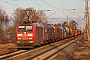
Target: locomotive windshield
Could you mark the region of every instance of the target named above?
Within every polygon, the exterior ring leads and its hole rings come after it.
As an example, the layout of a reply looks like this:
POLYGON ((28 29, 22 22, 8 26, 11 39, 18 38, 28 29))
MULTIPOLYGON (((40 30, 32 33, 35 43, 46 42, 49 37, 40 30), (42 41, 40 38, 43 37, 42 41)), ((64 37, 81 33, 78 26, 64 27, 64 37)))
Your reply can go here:
POLYGON ((26 26, 26 31, 32 31, 32 26, 26 26))
POLYGON ((25 31, 32 31, 32 26, 18 26, 18 31, 24 32, 25 31))
POLYGON ((18 31, 25 31, 25 26, 18 26, 18 31))

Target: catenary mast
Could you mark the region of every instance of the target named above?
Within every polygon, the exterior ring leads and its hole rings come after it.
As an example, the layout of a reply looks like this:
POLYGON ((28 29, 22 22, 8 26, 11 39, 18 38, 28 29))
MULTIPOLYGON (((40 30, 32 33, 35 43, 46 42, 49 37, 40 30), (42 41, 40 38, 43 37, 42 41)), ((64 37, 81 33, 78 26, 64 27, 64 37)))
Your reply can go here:
POLYGON ((86 23, 85 34, 87 38, 88 39, 84 39, 90 41, 90 27, 89 14, 89 10, 88 12, 89 9, 88 4, 88 0, 85 0, 85 15, 86 23))

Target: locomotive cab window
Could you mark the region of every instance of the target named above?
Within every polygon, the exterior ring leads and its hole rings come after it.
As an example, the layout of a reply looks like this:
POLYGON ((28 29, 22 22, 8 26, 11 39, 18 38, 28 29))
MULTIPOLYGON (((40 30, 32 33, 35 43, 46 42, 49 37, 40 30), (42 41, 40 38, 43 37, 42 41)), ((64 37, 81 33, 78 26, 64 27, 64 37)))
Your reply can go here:
POLYGON ((26 26, 26 31, 32 31, 32 26, 26 26))
POLYGON ((18 31, 25 31, 25 26, 18 26, 18 31))

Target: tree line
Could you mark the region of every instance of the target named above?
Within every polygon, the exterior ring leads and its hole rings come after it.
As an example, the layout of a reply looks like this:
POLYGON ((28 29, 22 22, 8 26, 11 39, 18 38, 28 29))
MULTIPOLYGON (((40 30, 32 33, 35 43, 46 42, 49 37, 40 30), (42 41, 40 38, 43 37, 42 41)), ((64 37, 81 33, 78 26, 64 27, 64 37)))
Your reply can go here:
MULTIPOLYGON (((0 6, 0 44, 2 42, 6 43, 4 42, 11 41, 15 41, 15 28, 16 24, 25 22, 26 21, 35 21, 44 23, 48 23, 45 12, 44 10, 35 10, 35 9, 31 7, 32 8, 28 7, 30 8, 17 8, 13 11, 15 12, 12 12, 12 16, 8 16, 8 14, 4 11, 6 10, 3 10, 0 6), (12 36, 13 39, 11 39, 12 36)), ((71 29, 76 29, 76 23, 73 19, 69 24, 67 22, 63 22, 63 24, 61 25, 68 27, 73 28, 71 29)), ((61 24, 59 23, 58 23, 59 25, 61 24)))

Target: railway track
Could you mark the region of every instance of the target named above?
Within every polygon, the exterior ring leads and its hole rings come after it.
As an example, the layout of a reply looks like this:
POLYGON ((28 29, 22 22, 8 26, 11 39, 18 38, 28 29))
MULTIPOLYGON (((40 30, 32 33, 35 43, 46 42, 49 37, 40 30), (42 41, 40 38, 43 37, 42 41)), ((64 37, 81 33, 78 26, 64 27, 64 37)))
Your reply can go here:
POLYGON ((37 48, 30 50, 26 51, 24 50, 17 52, 16 52, 9 54, 1 56, 0 55, 0 59, 5 60, 49 60, 53 58, 57 52, 61 50, 71 44, 78 40, 79 40, 84 37, 81 35, 79 36, 77 36, 76 40, 75 37, 74 37, 60 41, 47 45, 43 46, 39 48, 37 48), (75 39, 75 40, 74 41, 74 39, 75 39))
POLYGON ((22 53, 26 52, 26 50, 17 50, 15 51, 6 53, 1 55, 0 58, 0 59, 4 59, 9 57, 12 56, 22 53))
MULTIPOLYGON (((30 59, 35 60, 51 60, 54 56, 57 52, 58 54, 58 50, 59 51, 71 44, 80 39, 82 39, 80 38, 82 37, 78 38, 74 40, 68 42, 64 44, 58 46, 48 51, 42 53, 42 54, 35 56, 37 57, 31 58, 30 59)), ((28 59, 28 60, 29 60, 29 59, 28 59)))

